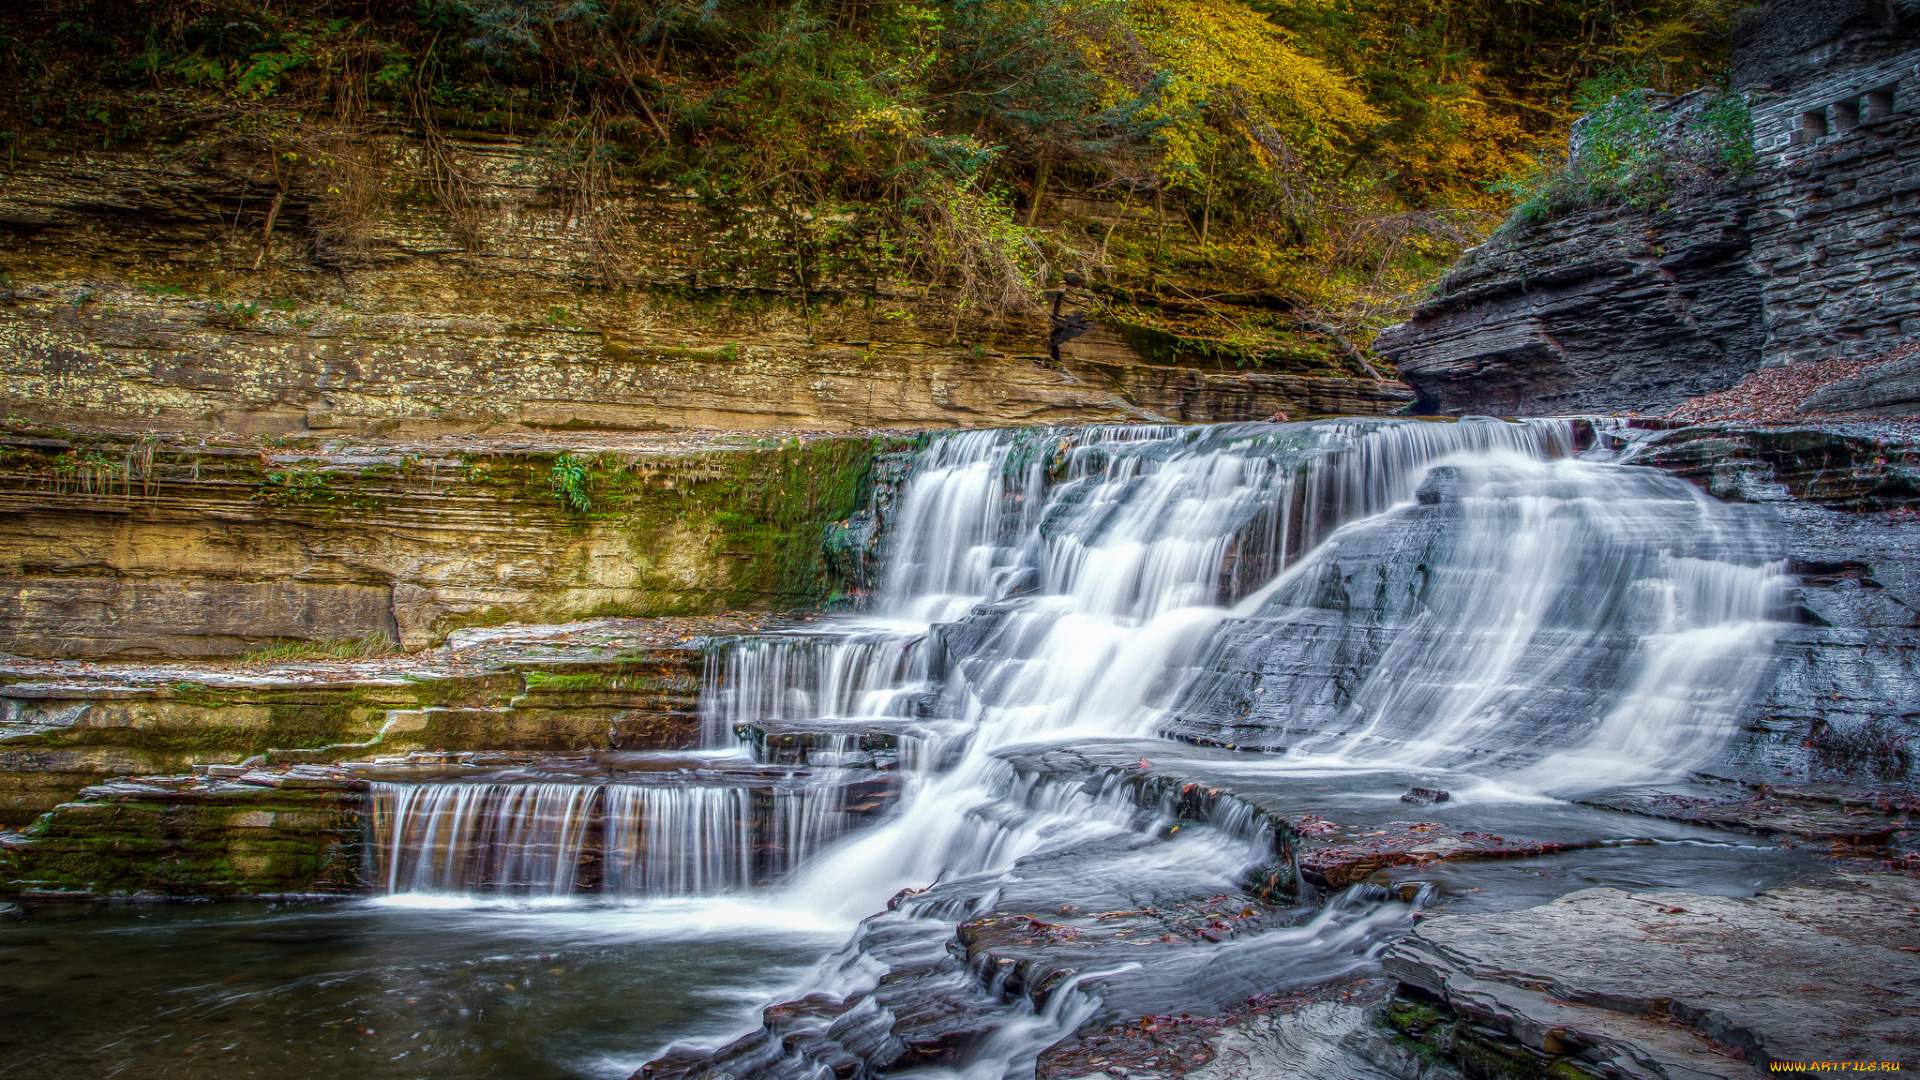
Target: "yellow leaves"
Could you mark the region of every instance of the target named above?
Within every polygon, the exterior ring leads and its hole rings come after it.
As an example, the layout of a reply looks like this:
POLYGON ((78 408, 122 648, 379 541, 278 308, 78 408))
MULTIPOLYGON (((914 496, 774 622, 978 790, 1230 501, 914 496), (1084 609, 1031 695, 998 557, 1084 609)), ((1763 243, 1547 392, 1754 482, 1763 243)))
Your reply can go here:
MULTIPOLYGON (((1408 191, 1432 195, 1445 193, 1452 204, 1487 210, 1503 209, 1505 198, 1491 193, 1488 188, 1504 178, 1527 173, 1536 166, 1533 150, 1542 139, 1524 128, 1514 110, 1498 110, 1476 94, 1464 93, 1434 101, 1428 121, 1399 145, 1394 165, 1400 187, 1408 191)), ((1476 77, 1471 80, 1475 86, 1483 81, 1476 77)))
POLYGON ((891 101, 879 106, 860 109, 831 128, 836 134, 909 136, 923 133, 926 128, 927 110, 896 101, 891 101))
POLYGON ((1156 135, 1170 172, 1192 176, 1213 171, 1213 159, 1222 152, 1244 155, 1262 170, 1289 169, 1329 162, 1345 144, 1379 124, 1382 119, 1346 79, 1321 62, 1293 49, 1287 33, 1238 0, 1134 0, 1126 14, 1131 34, 1126 41, 1094 43, 1091 59, 1109 75, 1115 99, 1144 91, 1151 101, 1143 117, 1157 124, 1156 135))

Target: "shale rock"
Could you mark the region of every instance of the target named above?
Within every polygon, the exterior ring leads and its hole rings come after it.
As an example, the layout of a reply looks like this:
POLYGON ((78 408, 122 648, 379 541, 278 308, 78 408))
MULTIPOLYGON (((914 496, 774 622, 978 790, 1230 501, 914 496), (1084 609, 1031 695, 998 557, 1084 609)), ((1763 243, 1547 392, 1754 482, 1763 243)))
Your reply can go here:
POLYGON ((1728 192, 1695 193, 1656 214, 1621 208, 1597 209, 1534 228, 1518 227, 1467 253, 1442 283, 1436 297, 1375 342, 1418 395, 1416 411, 1508 415, 1663 410, 1699 394, 1724 389, 1761 364, 1763 343, 1761 283, 1748 266, 1752 191, 1744 186, 1728 192))
MULTIPOLYGON (((1430 300, 1376 342, 1418 394, 1417 410, 1449 413, 1664 412, 1695 395, 1724 391, 1758 367, 1874 356, 1913 338, 1920 319, 1920 264, 1914 257, 1920 210, 1912 162, 1920 147, 1920 121, 1910 89, 1920 50, 1920 8, 1855 0, 1776 0, 1743 27, 1731 59, 1738 86, 1752 88, 1752 172, 1672 185, 1646 207, 1599 206, 1543 222, 1511 219, 1490 242, 1466 253, 1430 300)), ((1909 375, 1891 372, 1821 398, 1816 411, 1910 413, 1915 394, 1909 375)), ((1682 99, 1667 106, 1669 130, 1680 134, 1690 124, 1682 99)))
POLYGON ((1673 892, 1630 893, 1615 889, 1588 889, 1520 913, 1434 917, 1388 951, 1381 962, 1389 975, 1467 1018, 1550 1058, 1564 1058, 1597 1076, 1690 1078, 1747 1076, 1774 1061, 1899 1061, 1920 1051, 1920 933, 1912 917, 1920 904, 1920 883, 1901 875, 1835 876, 1817 883, 1777 888, 1747 900, 1673 892))

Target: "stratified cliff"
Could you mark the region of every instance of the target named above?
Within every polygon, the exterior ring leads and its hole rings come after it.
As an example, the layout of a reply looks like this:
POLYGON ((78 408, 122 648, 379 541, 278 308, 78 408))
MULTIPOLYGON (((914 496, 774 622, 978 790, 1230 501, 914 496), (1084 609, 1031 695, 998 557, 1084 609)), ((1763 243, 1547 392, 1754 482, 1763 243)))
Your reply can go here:
POLYGON ((275 434, 321 431, 414 435, 483 430, 954 426, 1107 419, 1242 420, 1283 413, 1381 413, 1401 408, 1411 396, 1400 384, 1345 376, 1318 362, 1256 372, 1183 360, 1177 348, 1129 347, 1126 326, 1107 320, 1050 360, 1046 313, 991 319, 944 290, 907 281, 901 264, 856 235, 829 253, 795 248, 772 217, 720 224, 692 195, 627 195, 620 206, 640 239, 611 248, 528 173, 527 147, 508 141, 447 143, 469 186, 464 221, 436 201, 419 144, 395 136, 380 143, 393 171, 343 240, 325 191, 275 189, 264 157, 190 155, 174 147, 22 157, 0 195, 0 409, 43 422, 275 434))
MULTIPOLYGON (((1744 28, 1733 60, 1752 114, 1751 168, 1640 192, 1637 198, 1531 221, 1519 216, 1487 243, 1467 253, 1430 300, 1376 343, 1419 395, 1418 411, 1448 413, 1663 412, 1694 396, 1726 389, 1759 367, 1879 355, 1920 331, 1920 183, 1913 166, 1920 149, 1920 54, 1914 18, 1890 7, 1774 4, 1744 28)), ((1660 108, 1670 139, 1696 121, 1698 99, 1690 96, 1660 108)), ((1902 411, 1898 402, 1878 401, 1878 411, 1902 411)))

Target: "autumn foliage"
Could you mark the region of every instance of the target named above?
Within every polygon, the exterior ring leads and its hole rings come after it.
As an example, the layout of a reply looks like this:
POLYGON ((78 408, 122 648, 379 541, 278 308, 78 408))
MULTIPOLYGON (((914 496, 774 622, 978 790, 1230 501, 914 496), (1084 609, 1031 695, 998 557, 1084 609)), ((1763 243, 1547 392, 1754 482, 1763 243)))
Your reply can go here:
MULTIPOLYGON (((507 132, 527 141, 541 171, 601 237, 614 275, 623 234, 614 193, 655 186, 698 191, 720 220, 744 207, 772 208, 789 223, 798 244, 860 243, 886 254, 929 285, 956 288, 965 303, 1017 313, 1066 271, 1095 281, 1112 318, 1138 330, 1146 346, 1238 365, 1361 368, 1365 342, 1465 245, 1485 236, 1509 208, 1513 182, 1562 145, 1581 83, 1613 71, 1668 90, 1711 80, 1740 4, 1731 0, 368 0, 18 0, 0 12, 0 133, 11 154, 166 140, 295 146, 304 161, 343 162, 353 141, 382 130, 410 132, 438 148, 464 131, 507 132), (827 218, 857 220, 845 235, 799 235, 827 218)), ((443 160, 438 189, 457 216, 460 183, 443 160)))

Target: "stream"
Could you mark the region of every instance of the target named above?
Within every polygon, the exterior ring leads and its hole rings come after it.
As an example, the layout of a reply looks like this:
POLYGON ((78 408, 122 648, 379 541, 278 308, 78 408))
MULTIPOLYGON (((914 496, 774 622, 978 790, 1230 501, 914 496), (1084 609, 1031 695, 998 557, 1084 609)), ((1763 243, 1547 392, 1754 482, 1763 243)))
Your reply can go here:
POLYGON ((935 436, 886 500, 881 586, 861 612, 718 644, 709 659, 701 751, 674 755, 579 755, 545 765, 378 781, 371 794, 368 876, 378 896, 335 903, 38 907, 0 928, 0 1076, 625 1077, 663 1053, 687 1074, 812 1078, 842 1059, 889 1075, 937 1073, 986 1080, 1030 1075, 1039 1050, 1083 1025, 1147 1011, 1218 1010, 1259 995, 1361 972, 1426 909, 1518 909, 1595 885, 1744 895, 1807 871, 1813 856, 1767 843, 1583 806, 1584 795, 1682 778, 1722 749, 1765 672, 1790 583, 1766 518, 1603 450, 1582 455, 1577 422, 1466 420, 978 431, 935 436), (1043 984, 1016 964, 984 969, 951 946, 956 925, 1002 912, 1174 912, 1228 898, 1245 923, 1173 950, 1091 938, 1043 984), (1382 832, 1405 825, 1552 844, 1557 853, 1421 867, 1413 892, 1365 884, 1319 891, 1273 854, 1297 814, 1382 832), (752 1039, 763 1005, 813 996, 823 1010, 817 1050, 752 1039), (1198 818, 1125 779, 1153 769, 1229 795, 1198 818), (895 1069, 890 1030, 962 1030, 936 1060, 895 1069), (1282 894, 1239 900, 1260 867, 1292 882, 1282 894), (1412 788, 1448 792, 1437 804, 1403 803, 1412 788))

